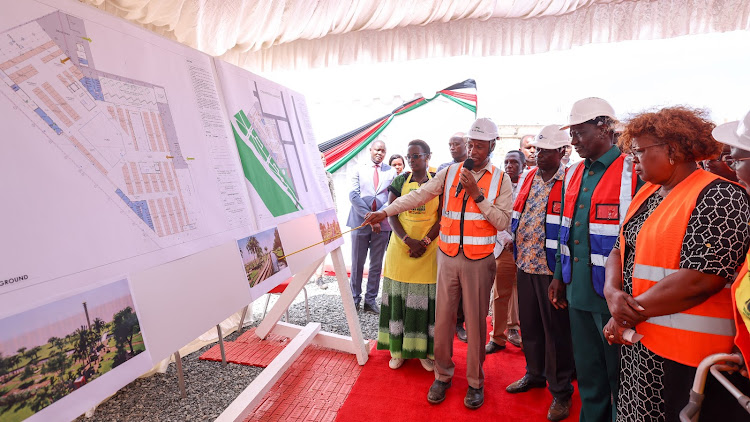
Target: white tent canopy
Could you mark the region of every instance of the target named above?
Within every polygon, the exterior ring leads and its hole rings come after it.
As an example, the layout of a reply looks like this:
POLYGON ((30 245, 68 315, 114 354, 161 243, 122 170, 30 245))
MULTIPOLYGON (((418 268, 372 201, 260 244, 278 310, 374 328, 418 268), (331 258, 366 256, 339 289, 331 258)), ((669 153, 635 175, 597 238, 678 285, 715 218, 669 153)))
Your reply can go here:
POLYGON ((750 2, 739 0, 463 0, 353 0, 349 2, 334 0, 302 1, 250 0, 83 0, 111 13, 135 22, 167 37, 253 71, 270 71, 459 56, 488 56, 533 54, 593 43, 670 38, 685 35, 750 29, 750 2))

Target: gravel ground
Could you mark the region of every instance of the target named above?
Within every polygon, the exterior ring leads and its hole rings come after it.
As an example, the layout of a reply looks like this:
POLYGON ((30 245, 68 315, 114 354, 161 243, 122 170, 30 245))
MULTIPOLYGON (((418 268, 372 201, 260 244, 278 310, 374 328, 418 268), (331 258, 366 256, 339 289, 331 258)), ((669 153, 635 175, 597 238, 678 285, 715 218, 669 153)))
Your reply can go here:
MULTIPOLYGON (((92 418, 79 417, 76 422, 108 421, 213 421, 261 372, 262 368, 231 364, 223 369, 220 362, 202 361, 197 358, 214 345, 210 345, 182 358, 188 397, 180 400, 175 364, 170 364, 165 374, 158 373, 148 378, 135 380, 97 408, 92 418)), ((309 296, 310 320, 321 323, 322 330, 343 335, 350 335, 339 293, 338 284, 334 277, 323 277, 328 289, 321 289, 314 283, 308 283, 306 287, 309 296)), ((363 335, 367 339, 375 339, 377 334, 378 315, 360 312, 359 317, 363 335)), ((300 294, 289 309, 290 323, 305 325, 304 294, 300 294)), ((262 317, 265 297, 256 301, 253 314, 256 322, 250 326, 256 326, 262 317)), ((227 341, 235 340, 237 332, 225 337, 227 341)), ((274 295, 269 306, 270 309, 278 296, 274 295)))

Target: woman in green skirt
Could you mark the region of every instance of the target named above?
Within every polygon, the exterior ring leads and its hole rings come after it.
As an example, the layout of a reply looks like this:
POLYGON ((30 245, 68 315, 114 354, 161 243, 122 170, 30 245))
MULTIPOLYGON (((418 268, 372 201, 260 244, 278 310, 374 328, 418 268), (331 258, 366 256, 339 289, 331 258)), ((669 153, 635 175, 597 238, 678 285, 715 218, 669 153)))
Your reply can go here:
MULTIPOLYGON (((401 367, 406 359, 418 358, 426 370, 433 371, 433 356, 436 282, 437 271, 436 262, 437 244, 435 240, 439 233, 439 214, 442 198, 436 197, 424 205, 388 218, 393 231, 385 256, 383 289, 377 348, 391 351, 389 367, 395 369, 401 367)), ((407 161, 411 170, 396 177, 389 188, 389 202, 418 188, 434 176, 428 172, 428 165, 431 154, 429 145, 421 140, 413 140, 408 145, 407 161)))

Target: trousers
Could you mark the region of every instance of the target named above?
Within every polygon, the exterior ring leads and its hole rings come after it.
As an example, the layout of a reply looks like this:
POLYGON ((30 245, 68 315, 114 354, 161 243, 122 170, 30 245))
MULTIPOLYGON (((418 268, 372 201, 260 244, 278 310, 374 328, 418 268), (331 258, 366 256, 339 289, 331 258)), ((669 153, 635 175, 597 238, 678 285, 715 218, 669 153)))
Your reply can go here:
POLYGON ((453 347, 453 338, 455 334, 458 303, 462 301, 468 338, 467 357, 467 378, 469 386, 476 388, 484 387, 484 373, 482 368, 485 358, 485 350, 484 345, 487 333, 486 319, 489 307, 489 295, 496 271, 496 263, 493 255, 477 260, 471 260, 465 257, 461 249, 456 257, 450 257, 439 251, 437 258, 438 273, 437 286, 435 332, 434 337, 435 379, 446 383, 452 379, 455 366, 452 359, 453 347))
POLYGON ((499 345, 505 345, 507 341, 507 337, 505 333, 506 329, 519 329, 519 310, 517 292, 517 279, 516 274, 517 270, 511 247, 506 247, 503 251, 496 259, 496 272, 494 278, 494 286, 492 298, 492 322, 493 328, 490 334, 490 340, 499 345))
POLYGON ((350 284, 353 298, 355 305, 359 305, 362 293, 362 281, 365 261, 369 252, 370 261, 366 292, 365 293, 365 303, 370 304, 375 304, 379 289, 382 270, 384 253, 389 240, 390 231, 382 231, 379 233, 374 233, 371 226, 365 226, 358 230, 352 232, 352 263, 350 284))

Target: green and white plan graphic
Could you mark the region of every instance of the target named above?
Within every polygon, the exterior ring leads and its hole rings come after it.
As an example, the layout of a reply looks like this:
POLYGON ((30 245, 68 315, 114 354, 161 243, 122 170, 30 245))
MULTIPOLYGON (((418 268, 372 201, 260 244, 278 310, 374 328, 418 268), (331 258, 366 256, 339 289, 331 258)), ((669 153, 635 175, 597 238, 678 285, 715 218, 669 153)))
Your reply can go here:
POLYGON ((247 113, 241 110, 235 114, 232 128, 242 165, 244 174, 273 216, 277 217, 298 211, 303 209, 291 179, 288 164, 281 141, 278 137, 278 130, 274 123, 268 124, 266 120, 262 117, 258 108, 254 107, 247 113))
POLYGON ((319 183, 323 170, 309 120, 306 103, 302 95, 230 64, 217 60, 215 63, 234 138, 237 146, 249 196, 258 227, 271 227, 313 211, 327 208, 328 187, 319 183))

